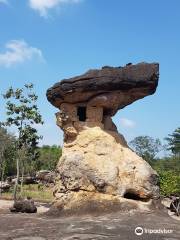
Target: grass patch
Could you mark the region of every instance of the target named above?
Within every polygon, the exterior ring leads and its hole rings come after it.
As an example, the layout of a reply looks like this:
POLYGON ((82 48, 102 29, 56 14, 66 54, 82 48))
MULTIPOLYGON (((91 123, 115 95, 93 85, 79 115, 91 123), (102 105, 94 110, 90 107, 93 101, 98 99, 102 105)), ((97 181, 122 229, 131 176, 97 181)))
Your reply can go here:
MULTIPOLYGON (((23 187, 23 191, 21 195, 20 191, 20 187, 19 185, 17 197, 24 197, 22 198, 30 197, 34 200, 37 201, 48 202, 52 202, 54 198, 53 196, 53 192, 52 188, 47 187, 43 185, 35 184, 30 184, 28 185, 24 185, 23 187)), ((2 193, 1 198, 4 199, 12 199, 13 197, 13 188, 8 192, 2 193)))

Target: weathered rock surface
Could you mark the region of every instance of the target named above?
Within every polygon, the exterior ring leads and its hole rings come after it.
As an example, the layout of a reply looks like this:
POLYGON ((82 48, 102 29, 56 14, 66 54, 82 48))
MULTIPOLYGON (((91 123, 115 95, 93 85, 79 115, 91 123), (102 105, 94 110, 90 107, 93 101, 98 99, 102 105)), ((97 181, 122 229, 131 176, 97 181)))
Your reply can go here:
MULTIPOLYGON (((98 205, 103 205, 103 202, 110 206, 119 204, 119 208, 123 206, 124 199, 122 197, 135 200, 147 201, 153 198, 158 198, 159 194, 158 179, 156 172, 144 160, 138 156, 130 149, 128 147, 123 137, 115 132, 109 132, 105 131, 99 127, 95 127, 91 128, 87 127, 84 130, 80 131, 76 139, 69 143, 64 143, 63 154, 58 165, 59 177, 58 177, 54 193, 57 201, 56 205, 62 207, 65 205, 67 209, 81 208, 86 205, 87 209, 94 201, 98 205)), ((130 201, 131 205, 136 209, 138 206, 130 201)))
POLYGON ((53 218, 48 216, 48 217, 36 214, 32 216, 27 214, 5 214, 0 212, 0 239, 3 240, 76 240, 117 240, 121 239, 126 240, 134 240, 138 239, 149 240, 179 240, 180 226, 179 221, 172 218, 164 211, 153 211, 150 213, 141 213, 134 211, 122 212, 118 211, 108 214, 103 214, 99 216, 91 216, 93 215, 53 218), (162 229, 171 230, 171 233, 160 233, 162 234, 154 233, 144 234, 141 236, 135 236, 135 227, 140 226, 144 229, 162 229))
POLYGON ((50 171, 46 170, 41 170, 37 172, 36 175, 36 180, 43 183, 54 183, 55 179, 55 172, 50 171))
MULTIPOLYGON (((37 182, 35 177, 27 175, 28 176, 23 176, 23 179, 21 176, 19 179, 19 185, 22 181, 24 184, 36 184, 37 182)), ((7 179, 6 179, 9 184, 11 185, 16 183, 17 181, 17 177, 15 176, 9 176, 11 177, 7 177, 7 179)))
POLYGON ((0 181, 0 192, 4 192, 9 191, 9 190, 11 186, 8 182, 0 181))
POLYGON ((27 199, 23 200, 19 200, 15 201, 13 207, 10 208, 10 211, 13 212, 29 213, 36 213, 37 211, 37 209, 35 205, 33 200, 31 199, 27 199))
POLYGON ((69 80, 64 80, 47 91, 48 100, 61 110, 56 114, 57 120, 57 124, 64 132, 64 143, 62 156, 57 167, 58 176, 56 180, 54 195, 56 199, 54 206, 64 212, 68 212, 72 213, 81 211, 90 212, 100 210, 101 212, 109 210, 111 211, 119 209, 135 209, 143 207, 148 208, 153 199, 157 199, 159 195, 158 177, 156 172, 150 166, 150 165, 129 148, 123 136, 117 132, 117 129, 111 118, 117 110, 139 99, 155 92, 158 81, 158 64, 152 64, 142 63, 140 64, 127 66, 123 68, 115 68, 107 67, 100 70, 92 70, 84 75, 69 80))
POLYGON ((100 70, 91 70, 83 75, 69 79, 63 80, 55 85, 47 91, 47 99, 55 106, 59 108, 62 103, 71 103, 86 102, 88 106, 99 106, 103 107, 106 112, 112 116, 120 109, 128 105, 137 100, 154 93, 156 89, 158 83, 159 71, 159 65, 156 63, 149 64, 147 63, 141 63, 136 65, 128 65, 124 67, 105 67, 100 70))
POLYGON ((170 209, 171 211, 176 213, 177 216, 180 216, 180 197, 176 197, 178 198, 174 198, 170 205, 170 209))

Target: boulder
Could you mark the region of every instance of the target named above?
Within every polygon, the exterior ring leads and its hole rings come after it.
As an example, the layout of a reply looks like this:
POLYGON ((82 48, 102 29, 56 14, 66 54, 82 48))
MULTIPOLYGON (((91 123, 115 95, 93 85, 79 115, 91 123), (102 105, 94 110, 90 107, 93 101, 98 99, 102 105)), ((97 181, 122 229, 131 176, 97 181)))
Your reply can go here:
MULTIPOLYGON (((15 177, 11 179, 11 183, 14 184, 16 184, 17 180, 17 177, 15 177)), ((18 184, 20 184, 21 183, 19 178, 18 184)))
POLYGON ((16 200, 13 205, 14 206, 10 208, 10 211, 13 212, 30 213, 36 213, 37 211, 37 209, 35 205, 33 200, 31 199, 27 199, 23 200, 16 200))
POLYGON ((57 167, 57 174, 54 191, 55 201, 54 206, 64 212, 79 212, 83 209, 90 212, 104 209, 115 210, 125 208, 134 209, 149 206, 153 199, 159 199, 159 184, 157 172, 152 169, 150 165, 129 148, 126 141, 122 135, 118 133, 117 128, 113 122, 112 117, 118 110, 139 99, 154 93, 158 84, 159 68, 157 63, 150 64, 145 63, 134 65, 128 65, 123 68, 104 67, 100 70, 90 70, 86 74, 67 80, 63 80, 55 85, 47 91, 47 96, 49 101, 61 110, 56 114, 57 120, 57 124, 64 132, 64 144, 61 158, 57 167))
POLYGON ((24 176, 22 180, 22 176, 20 179, 20 182, 22 182, 23 179, 23 182, 23 183, 28 185, 29 184, 36 184, 37 182, 35 177, 29 176, 24 176))
MULTIPOLYGON (((31 184, 36 184, 37 182, 35 177, 31 176, 25 176, 22 178, 23 177, 19 177, 19 179, 18 183, 20 184, 22 181, 23 179, 23 184, 28 184, 26 185, 31 184)), ((13 184, 15 184, 17 180, 17 177, 13 176, 7 178, 8 183, 13 184)))
POLYGON ((47 183, 54 183, 55 179, 55 172, 50 171, 46 170, 40 170, 40 171, 36 173, 36 180, 40 182, 47 183))
POLYGON ((170 205, 170 209, 171 211, 176 213, 177 217, 178 216, 180 215, 180 197, 176 197, 178 198, 174 197, 172 200, 171 204, 170 205))
POLYGON ((9 191, 10 187, 12 186, 7 182, 0 181, 0 190, 1 192, 5 192, 9 191))

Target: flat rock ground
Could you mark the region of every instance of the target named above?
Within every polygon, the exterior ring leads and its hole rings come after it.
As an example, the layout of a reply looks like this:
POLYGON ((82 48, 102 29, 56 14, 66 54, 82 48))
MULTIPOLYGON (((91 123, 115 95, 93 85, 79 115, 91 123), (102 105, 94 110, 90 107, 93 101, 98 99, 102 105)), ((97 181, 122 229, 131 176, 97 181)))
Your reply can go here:
POLYGON ((157 211, 149 213, 127 212, 118 212, 110 214, 98 216, 89 216, 63 217, 49 217, 42 214, 43 211, 36 214, 13 214, 8 211, 8 203, 4 204, 4 208, 0 207, 0 240, 69 240, 73 239, 92 240, 100 239, 104 240, 106 239, 111 240, 119 239, 123 240, 146 239, 151 239, 155 240, 158 239, 171 240, 180 239, 180 221, 174 219, 169 216, 166 211, 157 211), (159 233, 144 233, 140 236, 137 236, 134 231, 137 226, 148 229, 161 229, 172 230, 172 233, 161 234, 159 233))

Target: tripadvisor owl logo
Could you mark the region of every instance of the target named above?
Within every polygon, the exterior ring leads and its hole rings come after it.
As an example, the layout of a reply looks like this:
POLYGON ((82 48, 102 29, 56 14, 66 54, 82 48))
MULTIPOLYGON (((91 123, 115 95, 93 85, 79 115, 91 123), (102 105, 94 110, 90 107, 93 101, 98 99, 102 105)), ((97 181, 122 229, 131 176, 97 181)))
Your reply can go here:
POLYGON ((170 234, 174 231, 171 229, 164 229, 166 228, 160 229, 162 228, 156 229, 143 228, 139 226, 135 228, 135 233, 137 236, 141 236, 143 234, 170 234))
POLYGON ((143 228, 141 227, 136 227, 135 230, 135 234, 139 236, 143 234, 143 228))

